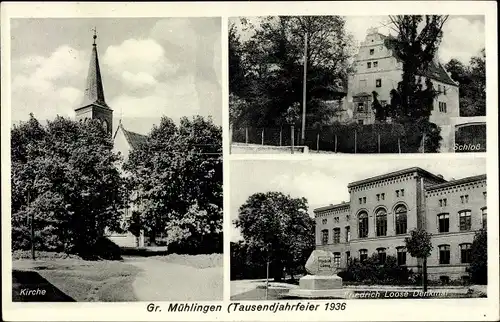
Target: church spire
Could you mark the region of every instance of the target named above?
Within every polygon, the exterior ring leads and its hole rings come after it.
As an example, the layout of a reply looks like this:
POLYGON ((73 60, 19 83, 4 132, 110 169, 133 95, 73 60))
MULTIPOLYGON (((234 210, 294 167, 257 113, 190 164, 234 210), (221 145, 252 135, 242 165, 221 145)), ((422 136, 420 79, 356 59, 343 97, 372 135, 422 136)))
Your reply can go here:
POLYGON ((79 108, 84 107, 90 105, 97 105, 105 108, 109 108, 105 101, 104 93, 101 76, 96 43, 97 36, 96 32, 96 28, 93 28, 93 41, 91 57, 89 66, 86 86, 82 103, 79 108))

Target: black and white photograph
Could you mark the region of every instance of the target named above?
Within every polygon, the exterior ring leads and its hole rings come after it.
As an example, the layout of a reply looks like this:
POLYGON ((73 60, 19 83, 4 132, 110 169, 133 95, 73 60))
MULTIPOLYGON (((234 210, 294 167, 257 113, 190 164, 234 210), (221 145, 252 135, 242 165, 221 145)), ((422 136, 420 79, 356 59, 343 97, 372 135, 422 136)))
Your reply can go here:
POLYGON ((102 302, 223 300, 222 172, 221 18, 115 18, 11 19, 11 208, 12 302, 102 302))
POLYGON ((368 165, 367 160, 320 160, 308 161, 241 160, 231 162, 231 296, 231 300, 342 299, 416 299, 487 298, 487 193, 486 160, 482 158, 428 160, 416 157, 401 159, 371 159, 368 165), (260 175, 251 177, 245 176, 245 170, 260 175))
POLYGON ((371 153, 423 153, 486 152, 486 120, 485 17, 480 15, 395 15, 391 16, 286 16, 230 17, 228 26, 229 60, 229 98, 231 135, 231 154, 371 153))

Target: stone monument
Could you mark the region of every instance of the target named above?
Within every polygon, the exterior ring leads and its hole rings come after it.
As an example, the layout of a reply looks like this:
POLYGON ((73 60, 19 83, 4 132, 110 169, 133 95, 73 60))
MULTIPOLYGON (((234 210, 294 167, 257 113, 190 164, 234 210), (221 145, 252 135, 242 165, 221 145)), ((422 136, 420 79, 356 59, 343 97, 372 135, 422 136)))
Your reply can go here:
POLYGON ((332 252, 323 250, 314 250, 305 264, 306 271, 310 274, 303 277, 299 280, 299 288, 290 290, 287 296, 293 297, 310 298, 345 298, 345 290, 342 289, 342 278, 336 275, 339 270, 334 263, 334 256, 332 252))

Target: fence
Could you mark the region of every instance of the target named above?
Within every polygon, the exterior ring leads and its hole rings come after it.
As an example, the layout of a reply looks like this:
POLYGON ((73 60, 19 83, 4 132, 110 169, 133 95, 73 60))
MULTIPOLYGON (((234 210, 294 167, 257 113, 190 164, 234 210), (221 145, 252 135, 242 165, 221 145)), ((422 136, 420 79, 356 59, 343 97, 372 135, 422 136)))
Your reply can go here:
MULTIPOLYGON (((320 129, 306 129, 305 134, 305 139, 301 141, 301 129, 296 127, 294 130, 294 145, 300 145, 307 146, 311 152, 316 151, 323 151, 339 153, 404 153, 415 152, 413 147, 419 146, 420 138, 415 133, 405 134, 402 126, 398 124, 382 124, 362 125, 352 124, 354 125, 330 126, 323 127, 320 129)), ((292 145, 292 132, 290 126, 284 126, 279 128, 240 128, 232 130, 232 142, 278 146, 288 146, 292 145)))

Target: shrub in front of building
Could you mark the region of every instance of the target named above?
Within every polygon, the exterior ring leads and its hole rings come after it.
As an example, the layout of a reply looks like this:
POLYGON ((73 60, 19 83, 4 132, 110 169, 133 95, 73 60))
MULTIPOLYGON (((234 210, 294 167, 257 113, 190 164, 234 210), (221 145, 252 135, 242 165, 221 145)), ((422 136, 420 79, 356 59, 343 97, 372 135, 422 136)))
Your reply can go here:
POLYGON ((393 256, 387 256, 382 263, 378 254, 374 253, 372 256, 363 261, 356 258, 352 259, 349 263, 346 270, 339 272, 338 275, 346 282, 351 282, 363 284, 407 284, 411 282, 412 271, 405 266, 401 266, 397 265, 397 258, 393 256))

